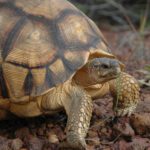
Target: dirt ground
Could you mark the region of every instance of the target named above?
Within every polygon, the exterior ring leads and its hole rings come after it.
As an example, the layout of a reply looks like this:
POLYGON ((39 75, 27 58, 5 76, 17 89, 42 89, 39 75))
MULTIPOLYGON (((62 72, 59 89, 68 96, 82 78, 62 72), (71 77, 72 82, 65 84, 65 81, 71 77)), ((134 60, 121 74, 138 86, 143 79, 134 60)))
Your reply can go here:
MULTIPOLYGON (((115 118, 112 109, 112 98, 110 95, 106 95, 104 98, 96 100, 94 103, 94 109, 90 128, 86 140, 88 145, 87 150, 150 150, 150 89, 145 86, 141 86, 141 101, 137 108, 135 113, 130 117, 115 118)), ((66 123, 67 118, 64 112, 61 112, 53 116, 43 116, 34 118, 26 119, 18 119, 7 121, 1 121, 0 130, 0 150, 55 150, 59 149, 59 143, 65 140, 66 137, 64 131, 66 123)), ((126 66, 126 72, 127 72, 133 75, 138 79, 143 79, 144 75, 137 70, 143 69, 146 64, 150 63, 150 36, 146 35, 144 40, 146 44, 144 46, 144 53, 141 54, 141 50, 142 48, 135 36, 128 31, 122 32, 108 31, 104 30, 103 32, 110 45, 113 52, 126 66)))

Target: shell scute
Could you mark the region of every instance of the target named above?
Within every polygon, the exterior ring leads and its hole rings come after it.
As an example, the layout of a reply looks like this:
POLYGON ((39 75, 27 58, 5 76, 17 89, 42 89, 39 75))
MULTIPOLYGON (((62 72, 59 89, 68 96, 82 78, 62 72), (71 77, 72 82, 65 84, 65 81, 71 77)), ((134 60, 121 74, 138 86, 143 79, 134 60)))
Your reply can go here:
MULTIPOLYGON (((57 85, 61 84, 69 79, 74 75, 76 71, 85 65, 88 60, 90 55, 95 52, 100 53, 105 50, 105 55, 107 55, 108 50, 105 44, 102 47, 102 43, 105 43, 103 38, 100 32, 95 24, 87 17, 80 11, 67 1, 63 0, 31 0, 27 3, 26 0, 14 0, 10 2, 6 0, 0 0, 0 60, 2 68, 4 78, 7 89, 10 97, 18 98, 18 99, 24 96, 38 96, 46 92, 57 85), (100 52, 98 50, 101 48, 100 52), (3 18, 3 22, 1 21, 3 18)), ((2 87, 4 83, 0 85, 2 87)))

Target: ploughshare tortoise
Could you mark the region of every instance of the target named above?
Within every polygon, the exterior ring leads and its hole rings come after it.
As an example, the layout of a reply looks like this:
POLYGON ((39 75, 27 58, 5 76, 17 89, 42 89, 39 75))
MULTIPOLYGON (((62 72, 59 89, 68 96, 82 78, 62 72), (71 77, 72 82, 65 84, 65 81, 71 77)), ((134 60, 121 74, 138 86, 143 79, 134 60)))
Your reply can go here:
POLYGON ((5 119, 9 118, 9 112, 21 117, 31 117, 46 114, 51 114, 64 109, 68 116, 66 131, 67 137, 67 142, 70 147, 80 149, 86 147, 85 139, 90 123, 92 112, 92 100, 101 97, 110 91, 114 99, 114 106, 117 105, 116 114, 120 116, 125 115, 130 115, 135 108, 139 100, 139 87, 135 79, 131 76, 123 72, 124 65, 112 54, 103 36, 96 25, 84 14, 66 0, 0 0, 0 119, 5 119), (116 81, 119 81, 121 86, 118 94, 117 86, 116 81))

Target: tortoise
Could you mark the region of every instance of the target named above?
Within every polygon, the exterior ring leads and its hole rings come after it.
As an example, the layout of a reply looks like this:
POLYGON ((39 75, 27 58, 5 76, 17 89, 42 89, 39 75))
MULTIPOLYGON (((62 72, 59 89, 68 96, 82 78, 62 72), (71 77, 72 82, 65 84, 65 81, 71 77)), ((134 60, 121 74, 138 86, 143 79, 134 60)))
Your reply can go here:
POLYGON ((64 109, 68 117, 66 132, 68 146, 72 148, 81 149, 86 147, 85 138, 89 128, 93 105, 92 104, 92 100, 99 98, 109 92, 113 95, 113 105, 118 107, 114 110, 118 116, 130 115, 134 110, 139 100, 139 87, 136 79, 132 76, 124 72, 124 65, 114 56, 101 32, 92 20, 87 17, 84 13, 79 10, 69 2, 65 0, 32 0, 28 1, 24 0, 0 0, 0 119, 9 119, 11 113, 20 117, 32 117, 47 114, 52 114, 64 109), (117 86, 118 80, 120 84, 119 95, 117 86))

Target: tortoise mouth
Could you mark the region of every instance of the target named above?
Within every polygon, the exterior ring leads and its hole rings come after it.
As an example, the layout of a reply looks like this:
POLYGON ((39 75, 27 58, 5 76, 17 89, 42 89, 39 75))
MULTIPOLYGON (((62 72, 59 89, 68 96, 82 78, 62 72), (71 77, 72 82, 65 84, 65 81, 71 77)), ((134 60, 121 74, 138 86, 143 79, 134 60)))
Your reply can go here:
POLYGON ((99 76, 99 79, 103 80, 102 81, 102 83, 112 80, 118 78, 119 74, 113 75, 109 75, 111 74, 104 76, 99 76))
POLYGON ((118 66, 118 68, 115 68, 103 70, 97 70, 98 74, 98 76, 94 78, 98 78, 96 79, 102 82, 101 83, 107 82, 107 81, 115 79, 119 77, 121 70, 118 66))
POLYGON ((99 77, 103 77, 104 79, 104 77, 109 78, 115 78, 119 76, 117 75, 119 75, 121 71, 120 67, 115 68, 103 70, 98 70, 98 73, 99 77))

